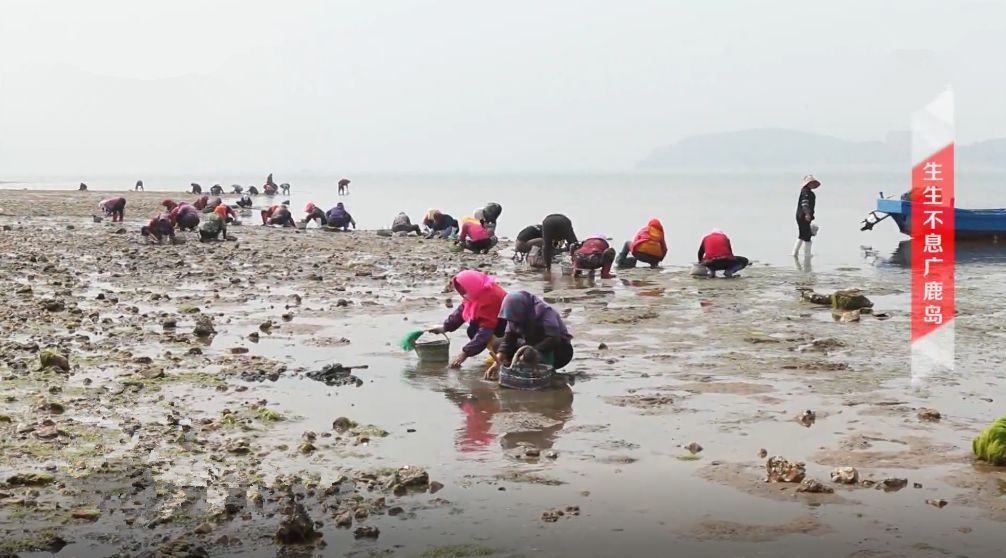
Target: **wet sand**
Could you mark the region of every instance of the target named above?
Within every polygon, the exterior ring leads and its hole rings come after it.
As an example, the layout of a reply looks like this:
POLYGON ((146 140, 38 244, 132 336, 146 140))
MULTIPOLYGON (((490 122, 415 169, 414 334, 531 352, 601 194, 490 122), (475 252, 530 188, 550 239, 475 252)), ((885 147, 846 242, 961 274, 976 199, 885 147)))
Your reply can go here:
POLYGON ((91 221, 92 209, 108 192, 6 192, 0 207, 3 289, 0 385, 0 554, 77 556, 160 555, 273 556, 280 551, 311 555, 476 556, 662 555, 873 556, 1001 555, 1001 522, 1006 520, 1006 471, 972 464, 970 438, 1002 412, 1002 317, 1006 311, 998 278, 979 265, 958 268, 958 373, 911 387, 908 365, 907 272, 895 267, 811 271, 757 264, 735 280, 694 279, 683 264, 621 272, 615 280, 552 278, 514 266, 505 250, 482 256, 456 254, 441 241, 256 226, 257 213, 229 231, 238 241, 202 244, 188 233, 184 245, 147 246, 137 233, 164 193, 128 193, 125 225, 91 221), (501 390, 481 380, 481 366, 471 360, 459 371, 424 365, 395 345, 407 330, 440 322, 458 301, 442 291, 448 277, 465 266, 497 274, 502 285, 540 292, 564 313, 575 338, 571 391, 532 393, 501 390), (799 288, 827 291, 859 286, 890 319, 843 323, 799 298, 799 288), (796 483, 764 483, 766 459, 760 451, 806 465, 806 475, 835 490, 826 494, 798 492, 796 483), (906 479, 899 490, 832 483, 830 470, 853 465, 862 480, 906 479), (343 385, 329 386, 304 376, 329 364, 368 365, 343 385), (68 357, 69 371, 39 367, 40 353, 52 347, 68 357), (208 317, 216 333, 200 338, 193 330, 208 317), (939 422, 919 419, 920 408, 939 409, 939 422), (278 542, 302 536, 307 545, 278 542), (813 409, 812 424, 797 418, 813 409))

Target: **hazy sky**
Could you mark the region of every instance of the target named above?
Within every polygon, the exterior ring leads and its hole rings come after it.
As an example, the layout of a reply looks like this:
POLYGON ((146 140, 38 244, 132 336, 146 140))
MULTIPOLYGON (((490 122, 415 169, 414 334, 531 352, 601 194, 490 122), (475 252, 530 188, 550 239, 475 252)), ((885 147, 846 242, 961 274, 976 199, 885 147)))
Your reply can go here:
POLYGON ((229 0, 0 0, 0 175, 26 173, 268 171, 276 172, 621 170, 630 168, 653 148, 696 133, 760 127, 788 127, 857 139, 882 139, 887 130, 907 128, 911 113, 951 81, 958 96, 958 141, 967 142, 1006 134, 1006 78, 998 58, 1006 51, 1006 1, 872 0, 868 1, 750 0, 431 0, 285 1, 229 0))

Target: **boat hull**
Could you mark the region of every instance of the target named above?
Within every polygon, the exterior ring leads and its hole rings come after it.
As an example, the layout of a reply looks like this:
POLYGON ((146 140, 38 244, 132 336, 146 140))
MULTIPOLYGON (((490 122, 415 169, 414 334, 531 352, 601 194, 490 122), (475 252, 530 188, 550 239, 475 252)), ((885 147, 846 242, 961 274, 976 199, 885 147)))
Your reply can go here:
MULTIPOLYGON (((1001 240, 1006 242, 1006 209, 970 209, 954 208, 954 235, 955 241, 973 241, 997 243, 1001 240)), ((909 201, 898 199, 878 199, 876 212, 888 214, 895 222, 902 233, 911 236, 911 205, 909 201)))

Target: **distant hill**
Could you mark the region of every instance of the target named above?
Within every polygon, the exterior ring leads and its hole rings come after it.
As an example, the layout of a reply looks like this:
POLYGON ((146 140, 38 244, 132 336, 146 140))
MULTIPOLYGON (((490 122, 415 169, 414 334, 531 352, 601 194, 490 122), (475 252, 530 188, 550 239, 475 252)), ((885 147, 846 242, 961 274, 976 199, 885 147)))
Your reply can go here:
MULTIPOLYGON (((637 164, 637 169, 667 171, 756 170, 820 172, 824 170, 840 170, 903 169, 910 159, 910 135, 906 132, 893 132, 883 141, 855 142, 829 136, 786 129, 755 129, 739 131, 691 136, 674 145, 658 148, 637 164)), ((1006 137, 958 147, 957 157, 959 166, 974 170, 1006 170, 1006 137)))

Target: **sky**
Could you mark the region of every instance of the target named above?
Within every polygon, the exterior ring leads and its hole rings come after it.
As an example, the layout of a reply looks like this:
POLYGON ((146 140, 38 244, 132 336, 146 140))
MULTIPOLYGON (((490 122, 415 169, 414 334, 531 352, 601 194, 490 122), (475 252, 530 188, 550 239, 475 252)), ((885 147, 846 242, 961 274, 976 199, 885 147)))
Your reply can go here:
POLYGON ((911 114, 951 83, 957 97, 958 141, 964 143, 1006 135, 1006 77, 995 58, 1006 51, 1006 2, 995 0, 907 0, 823 2, 797 0, 511 0, 502 3, 473 0, 170 0, 0 0, 0 179, 12 174, 243 172, 316 173, 385 172, 604 172, 630 169, 652 150, 694 134, 766 127, 792 128, 858 140, 881 140, 889 130, 908 129, 911 114))

